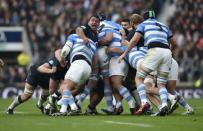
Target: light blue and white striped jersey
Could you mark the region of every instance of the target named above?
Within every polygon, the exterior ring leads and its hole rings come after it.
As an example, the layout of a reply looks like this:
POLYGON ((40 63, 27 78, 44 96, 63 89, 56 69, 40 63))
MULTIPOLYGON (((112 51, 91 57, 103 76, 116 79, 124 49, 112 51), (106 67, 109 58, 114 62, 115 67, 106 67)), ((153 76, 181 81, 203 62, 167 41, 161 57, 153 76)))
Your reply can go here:
POLYGON ((148 48, 146 47, 139 47, 139 48, 135 46, 136 47, 133 47, 127 55, 126 54, 125 60, 129 63, 132 68, 136 69, 137 65, 137 63, 139 60, 144 58, 148 50, 148 48))
POLYGON ((144 37, 144 43, 146 47, 147 45, 148 47, 149 43, 153 42, 157 42, 162 43, 168 45, 169 45, 168 43, 168 39, 172 37, 173 36, 172 33, 167 26, 160 22, 159 22, 155 19, 150 18, 146 20, 140 24, 138 26, 136 30, 136 32, 137 32, 141 33, 144 37))
MULTIPOLYGON (((98 37, 99 41, 103 39, 107 34, 108 36, 108 33, 112 32, 113 34, 113 38, 112 39, 107 46, 112 47, 118 47, 122 46, 121 43, 122 38, 119 31, 118 31, 111 29, 106 29, 104 27, 98 35, 98 37)), ((110 57, 117 57, 120 55, 118 54, 113 53, 115 54, 110 54, 110 57)))
POLYGON ((100 27, 106 29, 112 29, 118 31, 122 30, 123 28, 121 25, 113 21, 105 20, 101 22, 100 23, 100 27))
POLYGON ((121 46, 121 42, 122 36, 121 38, 120 30, 124 29, 123 28, 121 25, 113 21, 105 20, 101 22, 100 23, 101 30, 99 34, 99 39, 103 38, 104 36, 108 34, 108 32, 113 32, 113 38, 111 42, 110 41, 109 46, 121 46))
MULTIPOLYGON (((72 64, 72 60, 75 55, 81 55, 85 56, 90 63, 92 63, 92 59, 94 54, 95 54, 97 48, 97 44, 94 42, 90 40, 89 39, 89 43, 85 44, 84 44, 82 39, 76 34, 71 34, 69 37, 68 35, 67 42, 71 42, 73 45, 73 46, 70 52, 70 61, 72 64)), ((64 46, 66 46, 65 44, 64 46)))
POLYGON ((120 32, 112 29, 106 29, 104 27, 98 35, 98 37, 99 41, 103 39, 107 34, 108 36, 108 33, 112 32, 113 33, 113 37, 111 41, 109 42, 108 46, 121 46, 121 42, 122 36, 121 38, 120 32))

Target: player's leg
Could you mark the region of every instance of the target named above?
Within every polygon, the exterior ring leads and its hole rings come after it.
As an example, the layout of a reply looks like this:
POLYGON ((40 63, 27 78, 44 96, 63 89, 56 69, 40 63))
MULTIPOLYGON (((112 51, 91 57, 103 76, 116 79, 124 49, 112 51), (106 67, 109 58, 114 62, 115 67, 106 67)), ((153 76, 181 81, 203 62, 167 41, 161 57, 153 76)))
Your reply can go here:
POLYGON ((159 110, 159 115, 166 115, 168 113, 168 109, 169 109, 167 101, 168 99, 168 92, 166 88, 167 80, 168 82, 168 77, 171 66, 172 59, 171 55, 171 51, 167 49, 163 49, 161 48, 156 50, 158 51, 162 54, 162 58, 160 59, 162 59, 157 69, 157 86, 159 90, 159 92, 161 103, 161 108, 159 110))
POLYGON ((113 103, 112 88, 110 85, 109 70, 109 59, 107 54, 106 53, 106 48, 104 45, 103 47, 99 47, 97 51, 98 61, 100 69, 101 75, 103 76, 104 86, 104 98, 106 102, 107 108, 103 110, 106 110, 112 112, 113 110, 113 103))
POLYGON ((98 79, 92 75, 89 79, 88 83, 85 87, 82 93, 81 93, 76 101, 77 101, 77 105, 81 107, 82 104, 86 97, 90 94, 90 90, 96 86, 98 79))
POLYGON ((118 90, 119 93, 127 102, 131 111, 133 112, 135 108, 135 101, 134 99, 127 88, 126 87, 122 85, 123 76, 111 76, 112 86, 113 88, 118 90))
POLYGON ((86 61, 82 60, 75 60, 71 65, 65 76, 65 78, 64 82, 62 86, 62 103, 61 107, 60 112, 65 114, 67 111, 67 106, 69 105, 71 109, 69 113, 70 113, 70 115, 75 113, 79 113, 79 109, 75 102, 75 101, 71 92, 76 86, 80 86, 84 84, 90 76, 91 71, 91 67, 86 61))
POLYGON ((34 87, 26 82, 25 85, 24 91, 22 95, 17 96, 9 106, 7 112, 5 113, 9 114, 13 114, 13 110, 18 106, 26 101, 30 98, 31 98, 32 95, 34 91, 34 87))
POLYGON ((106 70, 107 73, 105 73, 105 70, 102 70, 102 73, 104 85, 104 98, 106 102, 107 108, 105 109, 111 112, 115 111, 114 110, 113 103, 113 95, 112 88, 110 84, 110 81, 109 74, 106 70))
POLYGON ((155 85, 155 77, 154 79, 155 72, 153 72, 145 78, 144 82, 146 86, 147 96, 151 103, 153 104, 159 109, 161 104, 159 99, 156 97, 159 96, 159 91, 157 87, 155 87, 156 83, 155 85))
POLYGON ((176 96, 173 100, 171 105, 175 105, 171 107, 169 112, 172 113, 176 108, 174 107, 178 107, 174 104, 172 103, 176 103, 178 102, 184 109, 185 107, 185 112, 184 111, 183 115, 186 114, 185 115, 189 114, 189 115, 194 113, 194 110, 193 109, 186 101, 176 90, 176 83, 178 79, 178 64, 175 59, 172 59, 172 64, 171 68, 172 67, 169 73, 169 78, 167 79, 169 79, 167 83, 167 88, 169 92, 170 93, 175 95, 176 96))
POLYGON ((57 112, 57 108, 56 103, 61 97, 61 94, 59 90, 58 91, 59 87, 61 81, 61 83, 64 81, 60 80, 62 81, 58 80, 55 80, 51 78, 50 77, 49 84, 49 94, 50 94, 48 98, 48 103, 44 108, 44 114, 48 114, 46 115, 51 114, 57 112))
POLYGON ((44 115, 44 106, 43 105, 46 101, 49 95, 49 89, 41 88, 41 90, 39 98, 37 102, 37 108, 39 108, 44 115))
POLYGON ((137 91, 138 91, 141 102, 140 108, 135 112, 133 113, 136 115, 140 115, 146 112, 150 107, 147 97, 146 86, 144 83, 144 79, 146 78, 147 74, 149 74, 152 70, 148 68, 144 67, 143 68, 142 62, 145 60, 139 60, 137 66, 137 71, 135 79, 135 82, 137 87, 137 91))
POLYGON ((80 106, 81 106, 82 103, 89 94, 92 87, 93 89, 96 85, 98 80, 99 75, 98 77, 99 73, 99 68, 98 59, 97 55, 94 55, 92 62, 92 67, 91 65, 92 69, 91 75, 88 82, 89 83, 85 86, 84 90, 79 96, 76 100, 77 101, 77 105, 80 106))
POLYGON ((135 80, 137 85, 138 91, 141 99, 142 105, 138 111, 134 114, 142 114, 146 109, 146 107, 149 107, 149 104, 147 103, 146 86, 144 83, 144 80, 149 73, 158 69, 158 78, 157 80, 159 92, 161 99, 163 107, 165 107, 166 104, 167 106, 167 90, 165 89, 165 85, 164 85, 167 80, 168 73, 171 66, 171 51, 167 49, 159 48, 150 48, 147 53, 144 59, 140 64, 139 60, 137 66, 137 72, 135 80), (165 67, 164 65, 165 63, 165 67), (147 104, 144 104, 145 103, 147 104))
POLYGON ((120 94, 118 90, 114 89, 113 90, 113 95, 115 99, 114 113, 116 115, 120 115, 123 111, 122 100, 123 98, 120 94))
POLYGON ((104 95, 104 85, 102 80, 99 80, 96 87, 92 88, 90 92, 90 102, 85 112, 86 115, 97 115, 98 113, 96 109, 96 106, 99 104, 102 99, 104 95))
POLYGON ((128 66, 126 62, 124 61, 120 61, 122 62, 118 63, 118 59, 116 58, 111 58, 110 63, 109 69, 110 73, 110 77, 111 85, 113 88, 118 90, 120 95, 126 100, 128 104, 131 111, 134 111, 135 109, 135 101, 134 99, 126 87, 122 85, 122 82, 124 78, 127 74, 128 70, 128 66))
POLYGON ((139 94, 136 87, 135 88, 135 83, 134 79, 136 75, 136 73, 137 71, 133 68, 129 66, 129 70, 126 78, 123 84, 123 86, 124 84, 126 88, 127 86, 127 88, 130 92, 131 94, 134 98, 136 102, 136 108, 138 108, 140 106, 141 102, 139 95, 139 94))

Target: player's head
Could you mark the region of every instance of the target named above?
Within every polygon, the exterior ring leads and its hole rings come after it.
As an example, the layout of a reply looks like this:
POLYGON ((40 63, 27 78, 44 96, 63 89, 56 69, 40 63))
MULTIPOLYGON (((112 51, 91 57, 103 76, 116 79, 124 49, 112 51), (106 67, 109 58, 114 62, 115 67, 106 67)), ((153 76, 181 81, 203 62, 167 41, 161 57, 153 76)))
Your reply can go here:
POLYGON ((107 16, 103 13, 99 13, 98 16, 101 22, 102 21, 107 19, 107 16))
POLYGON ((155 17, 155 12, 152 10, 148 10, 150 11, 146 11, 143 15, 144 19, 145 20, 149 18, 155 18, 156 16, 155 17))
POLYGON ((91 29, 96 31, 99 26, 100 22, 99 16, 96 14, 94 15, 92 15, 89 19, 88 24, 91 28, 91 29))
POLYGON ((137 26, 139 24, 143 21, 143 17, 140 15, 135 13, 131 15, 130 18, 130 22, 133 27, 137 26))
POLYGON ((131 28, 130 21, 129 19, 125 18, 123 19, 122 19, 120 24, 121 24, 123 28, 127 29, 131 28))

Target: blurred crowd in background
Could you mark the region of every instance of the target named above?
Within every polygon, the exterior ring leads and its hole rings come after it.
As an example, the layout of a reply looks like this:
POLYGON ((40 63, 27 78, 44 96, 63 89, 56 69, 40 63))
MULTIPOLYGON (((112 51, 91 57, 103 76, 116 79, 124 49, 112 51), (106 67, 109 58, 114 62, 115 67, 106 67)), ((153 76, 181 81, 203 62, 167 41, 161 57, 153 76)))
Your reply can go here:
POLYGON ((178 62, 180 67, 179 71, 180 73, 180 81, 191 81, 200 79, 200 78, 203 74, 203 4, 201 0, 176 0, 175 2, 176 6, 176 10, 173 16, 173 17, 168 20, 168 24, 176 36, 177 37, 177 41, 178 49, 177 47, 175 54, 174 52, 175 59, 179 61, 178 62))
MULTIPOLYGON (((166 0, 1 0, 0 9, 0 26, 22 26, 26 28, 33 58, 33 62, 40 61, 50 58, 55 50, 63 46, 67 35, 69 31, 80 25, 85 23, 91 15, 97 12, 105 12, 111 20, 119 22, 121 19, 129 17, 130 14, 135 13, 140 13, 149 9, 154 9, 158 15, 165 1, 166 0)), ((194 81, 201 78, 203 66, 203 12, 203 5, 201 0, 170 0, 171 4, 175 4, 176 8, 175 14, 168 21, 169 26, 177 37, 178 48, 174 54, 175 59, 178 60, 180 67, 180 81, 194 81)), ((8 84, 15 82, 25 82, 27 67, 23 67, 18 65, 6 65, 2 74, 0 72, 0 82, 8 84)))

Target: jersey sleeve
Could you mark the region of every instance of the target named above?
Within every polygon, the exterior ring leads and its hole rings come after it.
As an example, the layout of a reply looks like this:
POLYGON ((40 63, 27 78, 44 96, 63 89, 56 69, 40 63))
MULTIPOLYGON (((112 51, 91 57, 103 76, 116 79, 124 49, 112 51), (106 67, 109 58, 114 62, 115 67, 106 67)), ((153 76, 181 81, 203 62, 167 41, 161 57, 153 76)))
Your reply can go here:
POLYGON ((117 24, 117 27, 119 30, 123 30, 123 27, 119 24, 117 24))
POLYGON ((126 38, 127 41, 130 41, 134 35, 136 30, 134 29, 131 31, 130 31, 126 38))
POLYGON ((48 62, 48 63, 51 67, 56 66, 56 67, 59 66, 60 63, 59 63, 55 57, 51 58, 48 62))
POLYGON ((167 38, 169 39, 173 37, 173 33, 172 32, 169 28, 168 31, 167 38))
POLYGON ((111 29, 104 29, 99 33, 98 38, 100 42, 106 35, 107 35, 112 32, 114 31, 111 29))
POLYGON ((67 41, 66 39, 65 45, 68 44, 69 46, 69 43, 72 43, 73 46, 74 40, 75 35, 74 37, 74 35, 70 35, 69 37, 68 35, 67 41))
POLYGON ((120 49, 123 53, 127 48, 127 46, 121 46, 120 49))
POLYGON ((81 25, 80 27, 84 30, 86 30, 87 29, 86 25, 81 25))
POLYGON ((137 32, 143 35, 144 35, 144 24, 142 23, 138 25, 136 31, 137 32))

